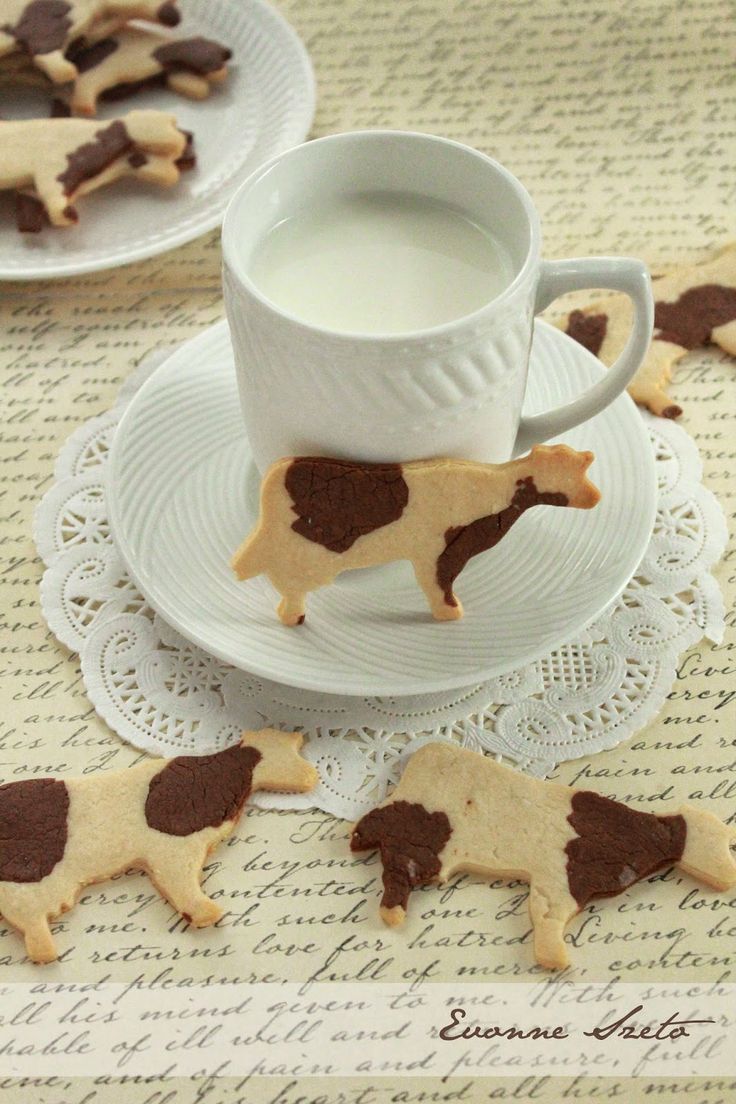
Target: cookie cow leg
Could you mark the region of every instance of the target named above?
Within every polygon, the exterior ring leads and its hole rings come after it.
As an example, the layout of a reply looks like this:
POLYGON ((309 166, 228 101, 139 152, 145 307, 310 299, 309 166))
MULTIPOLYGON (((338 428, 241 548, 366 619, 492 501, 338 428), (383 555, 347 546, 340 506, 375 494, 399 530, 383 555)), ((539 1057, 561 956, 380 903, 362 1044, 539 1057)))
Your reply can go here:
POLYGON ((56 945, 51 932, 47 916, 29 908, 28 911, 5 909, 0 902, 0 912, 9 925, 17 929, 23 936, 25 941, 26 953, 31 960, 38 963, 48 963, 54 961, 57 957, 56 945))
POLYGON ((277 608, 278 615, 283 624, 289 626, 295 626, 303 623, 306 615, 306 593, 292 591, 287 593, 282 593, 282 599, 277 608))
POLYGON ((461 619, 463 615, 463 605, 452 590, 451 595, 452 600, 448 601, 444 590, 438 581, 437 566, 438 556, 432 556, 429 560, 421 559, 414 560, 412 564, 418 584, 424 593, 430 608, 433 617, 437 620, 449 621, 461 619))
POLYGON ((568 893, 560 893, 559 887, 545 884, 534 878, 530 884, 529 897, 529 911, 533 929, 535 960, 548 969, 563 969, 569 965, 569 956, 564 940, 564 933, 569 922, 579 911, 578 905, 568 893))
POLYGON ((65 57, 63 51, 59 49, 45 54, 36 54, 33 60, 36 67, 40 69, 55 83, 66 83, 74 80, 77 74, 76 66, 65 57))
POLYGON ((200 876, 209 851, 220 840, 215 837, 210 848, 198 838, 194 840, 169 838, 162 843, 158 842, 151 847, 151 852, 147 857, 145 865, 150 877, 160 892, 185 919, 196 927, 207 927, 221 918, 222 911, 216 903, 204 893, 200 885, 200 876))

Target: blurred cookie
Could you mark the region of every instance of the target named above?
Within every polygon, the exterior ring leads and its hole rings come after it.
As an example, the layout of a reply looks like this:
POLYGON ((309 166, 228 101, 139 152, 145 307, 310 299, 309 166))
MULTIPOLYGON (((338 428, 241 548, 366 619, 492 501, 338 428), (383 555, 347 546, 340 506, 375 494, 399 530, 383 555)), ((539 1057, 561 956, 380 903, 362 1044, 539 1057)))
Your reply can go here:
MULTIPOLYGON (((711 260, 696 265, 683 267, 653 280, 655 304, 654 334, 647 356, 628 388, 631 397, 657 415, 673 418, 683 413, 681 407, 673 402, 667 391, 674 364, 693 349, 712 343, 736 357, 736 243, 725 248, 711 260)), ((573 310, 560 326, 610 367, 622 349, 631 330, 631 303, 627 296, 617 295, 580 310, 573 310)))
POLYGON ((77 198, 126 175, 134 175, 142 179, 165 186, 176 183, 181 172, 177 160, 188 150, 189 136, 177 128, 175 116, 157 111, 134 111, 120 118, 103 124, 84 119, 56 118, 16 121, 0 121, 0 188, 29 194, 42 204, 50 222, 55 226, 68 226, 76 222, 78 217, 74 205, 77 198))
POLYGON ((70 51, 68 55, 78 70, 70 100, 73 112, 88 115, 95 114, 98 98, 117 99, 155 83, 164 83, 173 90, 189 98, 200 100, 209 96, 212 85, 221 83, 227 76, 226 64, 232 55, 230 50, 214 41, 201 37, 174 39, 153 31, 136 28, 126 28, 94 44, 70 51))
POLYGON ((76 79, 77 71, 75 65, 64 56, 72 43, 93 31, 95 25, 104 21, 106 33, 112 26, 131 19, 144 18, 170 26, 176 25, 180 18, 174 2, 158 0, 2 0, 0 31, 0 57, 19 51, 29 56, 35 66, 42 70, 56 84, 76 79))

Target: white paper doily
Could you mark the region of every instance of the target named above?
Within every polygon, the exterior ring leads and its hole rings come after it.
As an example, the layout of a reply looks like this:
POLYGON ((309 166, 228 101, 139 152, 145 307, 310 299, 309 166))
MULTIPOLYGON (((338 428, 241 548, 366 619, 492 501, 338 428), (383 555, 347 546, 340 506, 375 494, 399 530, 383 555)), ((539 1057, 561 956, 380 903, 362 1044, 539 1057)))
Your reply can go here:
POLYGON ((152 613, 128 577, 109 533, 103 475, 115 427, 130 397, 167 354, 157 352, 126 382, 113 409, 81 426, 67 441, 56 462, 55 483, 37 507, 34 538, 46 568, 41 585, 41 610, 59 641, 79 654, 85 687, 97 712, 122 739, 155 755, 205 753, 233 743, 242 728, 271 725, 305 731, 305 754, 318 768, 322 783, 309 795, 257 795, 259 804, 282 808, 318 807, 341 818, 355 819, 382 798, 409 753, 428 740, 450 739, 508 760, 531 773, 544 777, 557 763, 613 747, 643 727, 659 710, 673 682, 679 654, 703 637, 721 642, 725 611, 718 585, 709 571, 723 553, 727 537, 725 521, 716 499, 701 483, 702 471, 696 445, 677 424, 643 413, 655 452, 659 490, 658 514, 650 544, 638 571, 617 601, 585 632, 532 665, 464 690, 400 699, 341 697, 289 688, 230 667, 192 645, 152 613))

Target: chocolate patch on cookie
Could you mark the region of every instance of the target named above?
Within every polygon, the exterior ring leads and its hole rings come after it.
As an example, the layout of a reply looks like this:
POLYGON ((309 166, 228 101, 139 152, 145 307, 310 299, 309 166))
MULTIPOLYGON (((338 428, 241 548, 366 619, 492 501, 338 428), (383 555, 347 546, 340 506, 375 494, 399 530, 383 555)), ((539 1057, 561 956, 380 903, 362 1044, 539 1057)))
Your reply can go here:
POLYGON ((452 833, 450 821, 444 812, 430 813, 422 804, 397 801, 389 805, 372 810, 357 823, 351 837, 351 851, 357 851, 378 848, 381 854, 384 891, 381 904, 388 909, 399 906, 406 910, 410 893, 414 887, 429 883, 438 875, 441 868, 440 855, 452 833))
POLYGON ((202 75, 220 70, 232 55, 231 50, 212 40, 199 36, 168 42, 155 49, 152 55, 166 71, 178 71, 182 70, 202 75))
POLYGON ((151 780, 145 805, 145 815, 148 826, 169 835, 186 836, 207 827, 216 827, 237 816, 249 796, 252 786, 252 773, 261 758, 260 752, 254 748, 236 745, 221 752, 206 756, 181 756, 172 760, 151 780))
POLYGON ((1 29, 15 38, 21 47, 32 56, 49 54, 64 47, 68 31, 72 24, 69 14, 72 6, 64 0, 31 0, 23 10, 19 20, 14 26, 6 24, 1 29))
POLYGON ((66 58, 74 64, 80 74, 84 73, 98 66, 119 48, 119 43, 114 37, 108 37, 90 45, 80 42, 66 52, 66 58))
POLYGON ((121 82, 105 90, 100 95, 98 99, 109 102, 113 102, 130 97, 142 91, 164 87, 166 83, 166 73, 160 73, 135 81, 121 82))
POLYGON ((0 786, 0 881, 25 883, 38 882, 49 874, 63 857, 67 840, 67 823, 69 804, 68 790, 64 782, 48 778, 15 782, 0 786))
POLYGON ((127 131, 123 122, 116 120, 108 126, 96 132, 94 140, 79 147, 67 155, 67 167, 57 178, 63 186, 66 195, 72 195, 83 182, 97 175, 119 157, 130 151, 134 144, 127 131))
POLYGON ((573 310, 569 315, 566 334, 597 356, 601 348, 607 332, 608 315, 604 313, 591 315, 579 310, 573 310))
POLYGON ((68 104, 63 100, 57 97, 54 97, 51 102, 50 109, 50 118, 67 118, 71 116, 71 110, 68 104))
POLYGON ((17 192, 15 196, 15 209, 16 225, 19 232, 24 233, 40 233, 49 223, 46 208, 40 199, 35 196, 17 192))
POLYGON ((453 594, 454 581, 471 558, 494 547, 508 532, 512 526, 527 509, 537 505, 567 506, 569 499, 564 493, 538 491, 531 476, 517 481, 517 488, 509 505, 497 513, 484 516, 466 526, 449 528, 445 533, 446 547, 437 559, 436 578, 443 591, 446 604, 453 606, 457 604, 453 594))
POLYGON ((681 815, 659 816, 638 811, 593 792, 578 791, 573 794, 571 802, 572 810, 567 819, 578 835, 566 844, 568 885, 571 894, 582 909, 593 898, 618 894, 635 882, 682 858, 687 832, 685 819, 681 815))
POLYGON ((716 284, 710 284, 688 289, 673 303, 655 301, 655 314, 654 325, 657 339, 671 342, 689 350, 706 344, 710 341, 712 330, 736 319, 736 289, 716 284))
POLYGON ((399 519, 408 501, 409 493, 400 464, 361 464, 345 460, 304 457, 294 460, 286 472, 285 487, 292 499, 294 511, 299 519, 292 524, 292 529, 307 539, 337 553, 346 552, 359 538, 399 519))
POLYGON ((171 2, 165 2, 158 10, 158 18, 160 23, 166 26, 172 27, 179 24, 181 17, 176 8, 175 3, 171 2))
POLYGON ((192 132, 183 130, 180 132, 183 133, 186 139, 186 144, 182 153, 175 163, 178 168, 182 171, 187 171, 193 169, 196 164, 196 156, 194 150, 194 136, 192 132))

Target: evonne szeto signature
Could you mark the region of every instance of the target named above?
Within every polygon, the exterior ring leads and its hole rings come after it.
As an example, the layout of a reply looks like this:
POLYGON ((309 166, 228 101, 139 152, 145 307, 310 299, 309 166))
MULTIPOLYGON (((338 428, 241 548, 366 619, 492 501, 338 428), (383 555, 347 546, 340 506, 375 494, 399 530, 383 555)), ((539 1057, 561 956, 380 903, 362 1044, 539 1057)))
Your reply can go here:
MULTIPOLYGON (((613 1022, 582 1031, 583 1035, 604 1041, 613 1038, 640 1040, 672 1040, 691 1036, 688 1027, 697 1024, 709 1024, 717 1022, 712 1019, 679 1019, 676 1011, 653 1027, 634 1019, 645 1007, 640 1004, 631 1009, 613 1022)), ((488 1040, 504 1038, 510 1040, 562 1040, 571 1037, 563 1025, 525 1028, 495 1024, 484 1026, 478 1024, 462 1025, 467 1015, 465 1009, 458 1007, 450 1010, 450 1021, 439 1030, 439 1038, 444 1041, 466 1041, 472 1039, 488 1040)))

